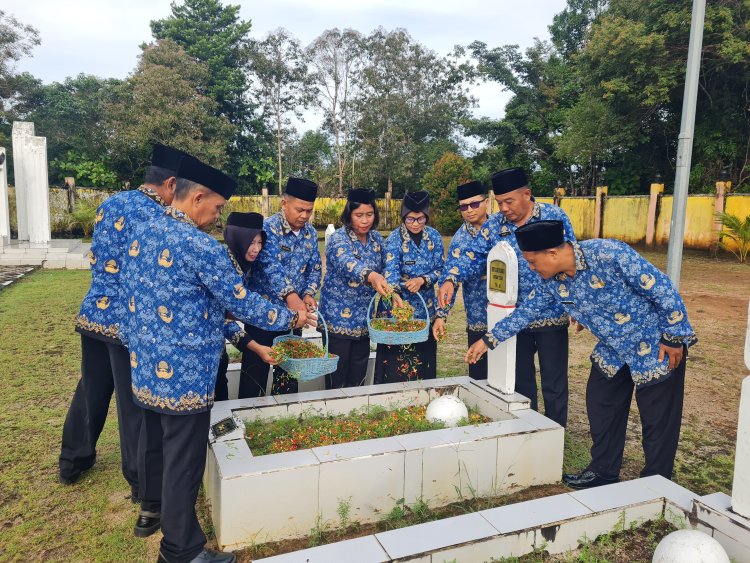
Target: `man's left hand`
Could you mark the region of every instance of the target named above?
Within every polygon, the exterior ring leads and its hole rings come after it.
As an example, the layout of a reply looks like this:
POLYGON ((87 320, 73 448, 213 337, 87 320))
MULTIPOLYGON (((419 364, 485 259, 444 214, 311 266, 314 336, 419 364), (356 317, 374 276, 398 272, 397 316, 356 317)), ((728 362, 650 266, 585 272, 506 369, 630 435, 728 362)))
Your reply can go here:
POLYGON ((303 303, 304 303, 306 307, 308 312, 312 312, 316 310, 317 310, 317 303, 314 297, 310 295, 305 295, 303 299, 303 303))
POLYGON ((673 370, 680 365, 683 357, 683 348, 681 345, 679 348, 666 345, 662 343, 660 346, 658 359, 661 361, 663 360, 665 355, 669 358, 669 371, 673 370))
POLYGON ((471 346, 468 350, 465 356, 465 362, 471 364, 476 364, 487 351, 488 347, 484 340, 480 339, 471 346))
POLYGON ((425 283, 424 278, 420 277, 412 278, 403 283, 404 288, 408 290, 409 292, 414 293, 418 292, 422 287, 425 283))

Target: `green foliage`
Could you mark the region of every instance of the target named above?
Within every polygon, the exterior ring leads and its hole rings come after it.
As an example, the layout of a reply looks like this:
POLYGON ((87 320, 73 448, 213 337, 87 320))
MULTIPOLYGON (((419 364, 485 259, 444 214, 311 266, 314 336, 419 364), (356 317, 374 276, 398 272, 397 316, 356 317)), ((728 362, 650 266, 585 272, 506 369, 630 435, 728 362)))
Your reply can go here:
POLYGON ((454 234, 463 222, 461 215, 457 209, 456 190, 457 186, 473 179, 472 162, 452 152, 446 152, 422 178, 422 187, 430 193, 431 201, 431 225, 444 235, 448 236, 454 234))
POLYGON ((738 259, 740 263, 745 263, 750 252, 750 214, 743 219, 735 215, 727 213, 718 213, 717 217, 721 222, 725 230, 719 233, 719 242, 721 247, 731 252, 738 259), (732 245, 727 244, 727 240, 732 241, 732 245))
POLYGON ((101 161, 94 161, 86 159, 83 155, 76 153, 72 151, 68 151, 63 158, 53 160, 50 164, 59 170, 62 175, 75 177, 77 185, 94 187, 117 188, 117 174, 111 170, 101 161))
POLYGON ((96 218, 97 206, 84 202, 78 202, 70 215, 69 227, 72 229, 76 228, 81 230, 84 236, 85 237, 89 237, 93 232, 96 218))
POLYGON ((216 117, 217 104, 213 99, 200 93, 207 89, 210 76, 208 66, 192 58, 173 42, 162 40, 145 47, 136 70, 117 90, 113 100, 105 105, 106 127, 110 133, 108 147, 121 177, 135 183, 139 182, 150 159, 151 142, 158 141, 183 150, 221 169, 228 162, 227 149, 234 135, 233 128, 224 117, 216 117))

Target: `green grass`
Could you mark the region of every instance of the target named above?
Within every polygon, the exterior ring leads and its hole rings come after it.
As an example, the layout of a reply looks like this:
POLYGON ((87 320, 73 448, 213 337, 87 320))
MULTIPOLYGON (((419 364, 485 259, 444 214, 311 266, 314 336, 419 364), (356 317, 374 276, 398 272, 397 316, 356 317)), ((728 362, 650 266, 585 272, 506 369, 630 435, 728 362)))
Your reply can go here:
POLYGON ((57 483, 57 463, 62 426, 72 394, 80 374, 80 337, 74 331, 75 316, 89 282, 88 271, 56 271, 40 270, 23 278, 0 293, 0 468, 0 524, 2 528, 0 559, 7 561, 31 561, 52 560, 129 561, 149 559, 149 543, 136 540, 131 533, 137 511, 129 501, 129 487, 120 473, 120 460, 114 400, 111 405, 109 419, 99 442, 97 463, 75 487, 65 487, 57 483))

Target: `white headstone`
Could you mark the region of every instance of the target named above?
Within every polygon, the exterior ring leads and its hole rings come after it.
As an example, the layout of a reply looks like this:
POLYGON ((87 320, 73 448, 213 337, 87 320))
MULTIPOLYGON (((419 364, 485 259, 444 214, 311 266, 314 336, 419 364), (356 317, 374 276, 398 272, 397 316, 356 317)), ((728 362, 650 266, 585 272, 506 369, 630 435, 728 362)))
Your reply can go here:
POLYGON ((28 241, 33 245, 44 246, 51 240, 50 223, 49 196, 46 138, 34 136, 34 124, 30 122, 13 122, 13 154, 17 208, 18 240, 28 241))
POLYGON ((324 237, 325 243, 325 247, 327 247, 328 241, 332 233, 335 232, 335 226, 332 224, 328 224, 327 228, 326 228, 324 237))
MULTIPOLYGON (((488 327, 490 331, 494 325, 512 313, 515 308, 518 292, 518 265, 516 253, 506 241, 500 241, 490 252, 487 259, 487 288, 488 304, 487 313, 488 327)), ((488 384, 503 393, 508 394, 514 393, 515 387, 516 352, 516 338, 514 337, 503 342, 494 349, 488 352, 488 384)))
POLYGON ((10 223, 8 193, 7 172, 8 165, 6 151, 5 147, 0 147, 0 176, 0 247, 9 242, 10 238, 10 223))
MULTIPOLYGON (((750 518, 750 376, 743 380, 741 388, 741 395, 739 411, 738 424, 731 506, 733 511, 746 518, 750 518)), ((748 309, 748 325, 745 344, 745 364, 750 370, 750 303, 748 309)))
POLYGON ((13 161, 14 175, 14 182, 16 197, 16 208, 18 235, 19 241, 25 241, 29 240, 28 224, 28 184, 26 139, 34 136, 34 124, 30 122, 21 122, 15 121, 12 126, 13 161))

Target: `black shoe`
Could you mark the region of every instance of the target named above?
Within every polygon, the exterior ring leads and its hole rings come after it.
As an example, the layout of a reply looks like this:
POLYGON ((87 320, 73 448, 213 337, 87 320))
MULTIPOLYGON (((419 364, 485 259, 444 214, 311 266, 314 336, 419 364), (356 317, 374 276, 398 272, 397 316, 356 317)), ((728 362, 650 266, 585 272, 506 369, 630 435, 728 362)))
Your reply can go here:
POLYGON ((134 528, 134 535, 137 537, 144 538, 153 534, 159 530, 161 526, 161 522, 160 515, 153 516, 142 514, 140 514, 134 528))
MULTIPOLYGON (((234 563, 236 559, 235 555, 231 553, 219 552, 209 549, 205 549, 189 562, 191 563, 234 563)), ((170 563, 160 552, 156 563, 170 563)))
POLYGON ((619 477, 607 477, 590 470, 586 470, 579 474, 567 474, 563 475, 563 483, 568 486, 574 489, 586 489, 611 484, 619 482, 619 477))
POLYGON ((63 473, 58 473, 58 479, 59 483, 63 485, 68 486, 75 484, 80 478, 82 474, 81 472, 67 476, 62 474, 63 473))

